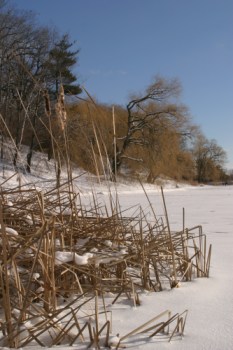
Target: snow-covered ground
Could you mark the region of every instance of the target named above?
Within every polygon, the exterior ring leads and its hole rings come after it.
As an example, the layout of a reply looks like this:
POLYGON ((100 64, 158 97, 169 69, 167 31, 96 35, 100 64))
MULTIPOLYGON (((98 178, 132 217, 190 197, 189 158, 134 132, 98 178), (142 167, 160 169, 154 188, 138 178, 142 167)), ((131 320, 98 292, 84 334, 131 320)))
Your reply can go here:
MULTIPOLYGON (((165 342, 155 343, 149 342, 140 346, 129 344, 128 347, 135 349, 139 348, 150 350, 157 348, 161 349, 186 350, 216 350, 233 348, 233 299, 232 295, 233 285, 233 216, 232 212, 233 204, 233 186, 214 187, 206 186, 202 187, 181 188, 165 191, 166 202, 169 215, 171 228, 182 228, 182 208, 185 207, 186 217, 186 227, 192 227, 198 224, 202 225, 203 231, 207 236, 208 242, 212 244, 213 248, 210 274, 210 278, 196 279, 192 282, 184 283, 178 288, 158 293, 146 293, 142 298, 142 306, 134 310, 118 310, 114 317, 118 319, 118 330, 121 334, 127 332, 125 319, 132 329, 164 310, 169 309, 175 312, 181 312, 187 309, 188 313, 185 335, 182 340, 173 340, 172 345, 165 342)), ((131 192, 126 194, 120 193, 120 200, 124 205, 129 206, 137 202, 144 206, 148 205, 143 194, 131 192)), ((160 194, 156 190, 150 192, 150 198, 158 215, 163 213, 160 194)))
MULTIPOLYGON (((233 299, 232 295, 233 287, 233 216, 232 212, 233 204, 233 186, 220 186, 216 187, 208 186, 198 187, 184 186, 169 183, 165 185, 164 191, 168 213, 172 230, 182 229, 182 212, 185 207, 185 227, 191 227, 202 224, 203 231, 207 236, 207 242, 213 246, 210 274, 210 278, 202 278, 196 279, 191 282, 182 282, 179 288, 160 292, 145 292, 140 295, 141 306, 134 307, 128 303, 117 303, 112 306, 110 298, 108 308, 112 310, 113 324, 113 335, 119 333, 121 337, 165 310, 169 309, 174 313, 188 310, 188 314, 184 337, 177 337, 170 343, 163 339, 149 339, 145 337, 140 342, 138 337, 128 339, 122 344, 131 349, 141 349, 150 350, 154 349, 193 350, 229 350, 233 348, 233 299)), ((135 183, 131 185, 125 183, 117 186, 117 193, 122 210, 139 204, 151 215, 148 201, 140 185, 135 183)), ((94 190, 100 202, 108 202, 109 196, 109 188, 104 184, 99 184, 97 180, 91 180, 85 175, 76 179, 76 186, 88 201, 88 195, 94 190)), ((160 187, 146 185, 146 190, 157 216, 164 216, 160 187)), ((47 175, 40 175, 40 179, 35 172, 32 176, 22 175, 20 184, 34 181, 38 186, 46 187, 50 172, 48 170, 47 175)), ((15 175, 6 185, 11 186, 16 186, 20 180, 15 175)), ((11 175, 13 170, 5 170, 5 179, 11 175)), ((84 349, 83 345, 75 344, 73 348, 78 349, 84 349)), ((0 185, 5 181, 0 174, 0 185)), ((114 197, 114 185, 111 190, 114 197)), ((36 346, 32 346, 28 348, 36 349, 36 346)))

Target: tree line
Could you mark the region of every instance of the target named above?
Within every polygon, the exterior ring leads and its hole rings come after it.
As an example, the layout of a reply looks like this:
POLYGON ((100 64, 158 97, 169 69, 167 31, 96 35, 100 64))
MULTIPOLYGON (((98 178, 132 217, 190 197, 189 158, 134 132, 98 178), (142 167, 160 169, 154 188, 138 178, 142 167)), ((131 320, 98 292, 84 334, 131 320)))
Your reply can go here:
POLYGON ((110 173, 113 181, 118 173, 129 174, 133 176, 143 176, 148 182, 153 183, 161 176, 166 176, 178 180, 205 182, 225 182, 227 178, 224 168, 226 157, 225 151, 219 146, 215 140, 209 140, 204 136, 199 127, 192 123, 187 107, 175 101, 180 91, 180 83, 175 79, 169 80, 156 76, 153 82, 142 94, 133 96, 125 108, 121 106, 115 106, 113 111, 111 106, 101 104, 91 100, 76 103, 68 106, 68 120, 67 125, 70 147, 74 161, 90 171, 97 173, 96 167, 110 173), (103 167, 102 159, 106 160, 103 167))
POLYGON ((127 106, 110 106, 99 103, 92 98, 87 91, 82 91, 77 78, 72 69, 78 63, 79 51, 71 40, 68 34, 61 35, 54 29, 37 25, 35 19, 30 12, 20 12, 11 6, 5 0, 0 0, 0 123, 1 160, 5 157, 4 141, 11 138, 14 145, 14 151, 12 155, 12 162, 16 168, 21 144, 27 145, 28 150, 26 162, 26 171, 31 172, 31 162, 34 151, 47 152, 49 158, 53 157, 61 162, 69 160, 78 166, 100 175, 104 173, 115 181, 118 174, 143 175, 147 181, 153 183, 161 175, 180 180, 204 182, 219 181, 226 181, 227 176, 224 169, 227 154, 215 140, 208 140, 197 126, 191 120, 187 107, 178 102, 181 89, 180 82, 174 79, 155 78, 145 91, 130 97, 127 106), (66 95, 83 96, 66 105, 66 115, 62 128, 57 128, 58 121, 56 107, 60 91, 66 95))
POLYGON ((50 145, 50 138, 48 134, 48 121, 45 115, 44 103, 45 97, 47 93, 52 103, 56 100, 60 84, 62 84, 66 93, 70 93, 77 94, 81 92, 81 88, 76 82, 77 78, 72 72, 70 68, 77 62, 77 55, 79 51, 73 49, 74 43, 71 42, 68 34, 61 35, 55 30, 48 27, 38 26, 32 12, 19 11, 12 7, 5 0, 0 0, 0 102, 1 124, 1 158, 5 157, 3 144, 5 136, 13 139, 15 147, 13 158, 13 165, 17 166, 18 151, 21 144, 27 144, 29 147, 27 158, 27 169, 30 171, 32 153, 37 146, 42 150, 50 145))

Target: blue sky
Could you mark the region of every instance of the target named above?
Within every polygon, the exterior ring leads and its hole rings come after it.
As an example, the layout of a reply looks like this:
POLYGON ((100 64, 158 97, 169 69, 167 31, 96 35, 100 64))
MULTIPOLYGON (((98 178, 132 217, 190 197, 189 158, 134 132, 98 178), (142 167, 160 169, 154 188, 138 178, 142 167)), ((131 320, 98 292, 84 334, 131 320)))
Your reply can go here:
POLYGON ((125 105, 131 93, 142 92, 151 82, 154 76, 158 74, 167 78, 177 77, 180 81, 183 88, 181 101, 188 106, 194 123, 201 126, 202 131, 208 139, 216 139, 219 145, 225 149, 229 160, 227 167, 233 169, 233 0, 65 0, 15 0, 14 4, 21 9, 31 10, 37 13, 37 19, 39 23, 56 27, 62 33, 68 32, 73 40, 77 40, 77 46, 80 50, 78 64, 74 71, 79 77, 79 82, 84 85, 91 95, 97 98, 100 102, 125 105))

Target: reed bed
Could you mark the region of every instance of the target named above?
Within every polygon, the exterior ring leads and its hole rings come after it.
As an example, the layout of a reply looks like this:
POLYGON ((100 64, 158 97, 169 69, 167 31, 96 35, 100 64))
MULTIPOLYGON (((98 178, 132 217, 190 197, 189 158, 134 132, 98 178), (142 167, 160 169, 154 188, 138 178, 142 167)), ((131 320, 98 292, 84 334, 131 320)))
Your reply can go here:
MULTIPOLYGON (((129 333, 112 341, 110 336, 112 328, 111 312, 106 308, 105 298, 110 292, 113 297, 112 303, 116 303, 126 297, 134 307, 140 306, 140 292, 146 290, 157 292, 164 289, 178 287, 181 281, 190 281, 195 277, 209 277, 211 249, 208 245, 201 226, 183 229, 177 232, 171 232, 167 213, 165 219, 154 216, 153 221, 148 222, 146 213, 139 207, 135 216, 127 216, 110 194, 110 209, 98 203, 94 194, 92 204, 85 206, 79 193, 74 194, 72 180, 49 190, 40 191, 35 188, 26 189, 18 188, 13 189, 1 188, 0 197, 0 287, 1 299, 0 346, 8 346, 14 348, 35 344, 39 346, 54 346, 60 344, 72 345, 78 343, 97 348, 104 346, 119 348, 126 345, 132 336, 155 337, 162 334, 169 340, 178 335, 183 336, 187 312, 171 315, 170 311, 157 315, 150 321, 129 333), (166 316, 165 320, 158 319, 166 316)), ((164 208, 166 214, 166 204, 162 190, 164 208)))

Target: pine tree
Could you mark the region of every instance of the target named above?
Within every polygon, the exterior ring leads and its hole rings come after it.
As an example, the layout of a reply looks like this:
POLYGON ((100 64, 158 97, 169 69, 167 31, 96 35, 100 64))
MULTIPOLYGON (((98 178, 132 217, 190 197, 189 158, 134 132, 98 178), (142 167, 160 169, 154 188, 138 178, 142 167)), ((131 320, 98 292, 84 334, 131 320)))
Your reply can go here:
POLYGON ((71 69, 77 62, 77 55, 79 52, 79 50, 72 50, 74 43, 71 43, 68 34, 62 36, 60 41, 56 43, 54 47, 51 50, 49 54, 49 58, 46 64, 46 67, 48 71, 49 78, 50 84, 49 82, 50 91, 57 95, 58 93, 60 84, 63 84, 64 91, 68 94, 75 95, 81 93, 81 89, 79 84, 72 84, 77 81, 77 77, 73 74, 71 69))

